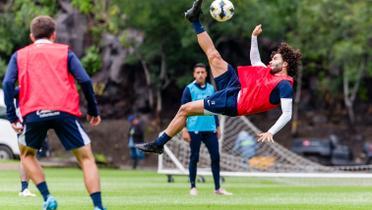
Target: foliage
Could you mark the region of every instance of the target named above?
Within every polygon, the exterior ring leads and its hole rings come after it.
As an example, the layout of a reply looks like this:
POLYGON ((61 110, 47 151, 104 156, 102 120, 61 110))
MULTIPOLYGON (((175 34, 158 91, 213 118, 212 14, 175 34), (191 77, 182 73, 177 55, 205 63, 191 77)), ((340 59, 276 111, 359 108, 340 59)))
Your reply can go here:
MULTIPOLYGON (((327 85, 318 87, 318 91, 323 92, 326 88, 336 97, 342 94, 342 82, 343 75, 350 79, 350 83, 355 83, 358 78, 358 71, 363 62, 366 62, 366 57, 371 56, 371 48, 367 46, 371 42, 372 38, 369 28, 372 26, 372 21, 369 14, 371 14, 371 1, 335 1, 327 0, 315 1, 303 1, 298 6, 296 13, 296 17, 297 23, 295 29, 288 34, 288 39, 296 43, 304 53, 304 58, 305 76, 315 75, 321 82, 327 83, 327 85)), ((372 74, 372 69, 366 66, 367 74, 372 74)))
POLYGON ((99 71, 101 69, 102 65, 102 61, 99 50, 96 46, 92 46, 86 49, 86 53, 84 57, 81 60, 82 63, 88 74, 92 75, 99 71))
MULTIPOLYGON (((368 78, 372 76, 371 51, 370 45, 372 38, 370 31, 372 24, 371 14, 372 2, 361 0, 352 1, 346 0, 335 1, 331 0, 233 0, 235 7, 235 15, 231 20, 224 23, 218 23, 211 18, 208 13, 209 5, 213 0, 205 0, 203 8, 204 14, 201 21, 212 38, 224 59, 234 65, 240 64, 249 65, 249 45, 251 32, 256 24, 262 24, 264 32, 260 38, 261 55, 264 62, 269 60, 270 51, 282 41, 286 41, 303 52, 304 84, 316 83, 311 88, 320 101, 325 93, 336 99, 342 97, 343 77, 349 78, 348 82, 352 85, 358 81, 358 70, 364 65, 365 70, 362 78, 368 78)), ((137 65, 143 61, 147 64, 154 87, 159 89, 164 85, 165 79, 173 81, 180 88, 192 80, 191 72, 193 64, 197 62, 208 62, 197 43, 195 34, 190 23, 184 19, 184 11, 190 7, 192 0, 143 0, 139 1, 127 0, 71 0, 72 5, 82 13, 89 17, 89 35, 94 46, 87 48, 82 62, 91 75, 95 73, 100 69, 102 62, 98 47, 103 33, 110 33, 117 36, 124 47, 128 48, 133 47, 136 51, 127 59, 127 63, 137 65), (125 32, 129 27, 142 31, 144 35, 144 43, 140 46, 133 46, 125 32), (162 64, 166 69, 166 77, 160 77, 162 64)), ((58 1, 48 0, 18 0, 16 1, 7 1, 11 5, 0 8, 0 57, 0 78, 2 78, 4 65, 14 51, 28 43, 28 25, 31 18, 41 14, 53 15, 57 13, 58 1)), ((365 83, 361 83, 359 94, 361 99, 368 100, 368 91, 365 83)))
POLYGON ((2 59, 0 59, 0 78, 1 76, 1 75, 5 75, 6 70, 7 66, 5 61, 2 59))
POLYGON ((130 60, 134 63, 142 58, 150 64, 149 68, 155 83, 161 86, 161 81, 159 81, 160 67, 161 63, 160 61, 162 53, 166 55, 167 71, 170 78, 175 79, 186 74, 190 75, 192 64, 197 61, 203 60, 199 50, 193 41, 196 35, 189 33, 190 25, 184 20, 183 13, 189 4, 189 1, 182 0, 172 2, 172 6, 165 9, 164 5, 169 5, 169 1, 164 0, 154 1, 137 1, 125 0, 123 1, 115 1, 126 15, 126 22, 120 27, 132 27, 143 31, 145 35, 144 42, 130 60), (140 54, 141 58, 137 56, 140 54))
POLYGON ((95 42, 98 43, 103 32, 108 32, 116 35, 120 32, 118 24, 122 23, 124 17, 120 13, 120 8, 116 4, 112 4, 109 0, 72 0, 72 5, 79 11, 83 14, 87 15, 90 19, 91 24, 89 25, 91 34, 95 42))
POLYGON ((7 62, 14 51, 26 45, 30 42, 29 39, 29 25, 31 20, 38 15, 52 15, 56 13, 57 9, 57 2, 53 0, 41 0, 37 1, 25 0, 19 0, 15 1, 6 1, 10 5, 0 8, 0 57, 1 55, 0 64, 0 79, 2 79, 5 72, 4 66, 6 61, 7 62))
MULTIPOLYGON (((179 87, 183 86, 192 80, 191 69, 194 63, 199 62, 207 62, 206 57, 196 42, 196 36, 191 25, 184 17, 184 11, 191 6, 190 1, 185 0, 173 1, 169 5, 169 0, 150 1, 135 1, 127 0, 121 1, 117 0, 112 3, 120 5, 126 15, 126 22, 120 27, 133 27, 144 31, 145 37, 144 44, 137 50, 146 61, 152 63, 151 72, 157 79, 159 74, 160 55, 162 52, 166 54, 166 58, 168 70, 168 76, 172 79, 176 80, 179 87)), ((225 49, 231 46, 221 47, 230 41, 238 40, 238 46, 242 42, 249 42, 251 31, 256 24, 260 23, 264 24, 265 32, 265 36, 273 37, 274 41, 283 39, 287 30, 293 26, 290 16, 296 9, 298 2, 293 0, 291 4, 283 4, 279 1, 267 1, 263 2, 254 0, 235 1, 236 15, 229 21, 223 23, 219 23, 215 21, 210 17, 208 12, 210 1, 205 1, 203 9, 205 13, 202 18, 202 22, 206 29, 214 40, 217 47, 225 59, 229 62, 233 62, 249 64, 249 57, 235 59, 236 55, 236 51, 246 50, 248 53, 249 49, 225 49), (273 16, 268 18, 267 14, 273 14, 273 16), (277 16, 283 16, 283 18, 277 18, 277 16), (259 13, 252 11, 261 11, 259 13)), ((135 59, 131 59, 132 62, 137 62, 139 58, 135 59)))
POLYGON ((91 13, 94 7, 94 1, 90 0, 73 0, 71 1, 73 6, 78 9, 81 13, 86 14, 87 14, 91 13))

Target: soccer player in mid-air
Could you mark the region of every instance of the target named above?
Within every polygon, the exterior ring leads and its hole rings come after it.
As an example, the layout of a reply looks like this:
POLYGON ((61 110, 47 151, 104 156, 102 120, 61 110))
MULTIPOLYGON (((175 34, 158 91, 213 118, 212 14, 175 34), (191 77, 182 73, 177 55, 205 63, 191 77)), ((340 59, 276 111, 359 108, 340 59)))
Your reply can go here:
POLYGON ((72 150, 83 171, 85 185, 92 199, 95 210, 105 210, 102 205, 99 174, 92 151, 89 138, 79 121, 81 114, 79 104, 79 95, 75 82, 77 80, 88 102, 88 113, 87 118, 91 126, 98 126, 101 121, 91 81, 76 55, 66 45, 54 43, 56 39, 56 26, 54 20, 48 16, 38 16, 32 20, 30 26, 31 32, 30 37, 33 43, 19 50, 12 55, 3 82, 5 103, 7 107, 7 116, 14 130, 20 134, 19 140, 22 164, 27 174, 35 184, 44 200, 42 210, 57 210, 57 201, 49 191, 42 168, 36 157, 36 152, 43 145, 48 129, 54 129, 61 142, 66 150, 72 150), (17 116, 13 99, 17 80, 19 85, 19 106, 21 115, 23 119, 23 126, 19 124, 20 120, 17 116))
POLYGON ((257 36, 262 32, 261 25, 256 26, 252 33, 250 57, 252 66, 244 66, 238 67, 238 74, 233 67, 224 60, 216 49, 211 38, 205 30, 199 20, 201 13, 202 0, 196 0, 193 5, 185 14, 186 19, 191 22, 196 33, 198 42, 208 59, 217 88, 217 92, 203 100, 193 101, 182 105, 175 116, 166 129, 164 133, 153 142, 136 145, 138 148, 146 152, 163 153, 163 145, 179 132, 182 130, 186 122, 187 116, 200 115, 220 114, 230 116, 250 115, 255 113, 264 112, 280 106, 282 110, 282 114, 279 118, 269 130, 258 135, 258 141, 263 142, 273 142, 273 136, 290 121, 292 114, 293 82, 293 78, 289 75, 294 73, 301 58, 301 54, 299 50, 294 49, 285 43, 282 43, 276 51, 272 53, 272 57, 268 66, 264 65, 261 61, 257 45, 257 36))

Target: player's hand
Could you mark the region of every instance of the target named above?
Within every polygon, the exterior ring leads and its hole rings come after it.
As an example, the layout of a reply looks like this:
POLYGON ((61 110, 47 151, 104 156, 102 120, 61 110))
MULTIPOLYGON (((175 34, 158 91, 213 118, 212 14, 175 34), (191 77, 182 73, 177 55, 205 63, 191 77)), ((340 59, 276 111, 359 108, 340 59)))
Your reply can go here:
POLYGON ((217 138, 220 139, 221 135, 221 130, 219 126, 217 129, 217 138))
POLYGON ((22 133, 23 129, 23 125, 19 122, 15 122, 17 123, 12 123, 11 125, 14 131, 18 134, 22 133))
POLYGON ((187 130, 183 130, 182 132, 182 136, 183 140, 189 143, 191 140, 190 134, 189 134, 187 130))
POLYGON ((99 116, 95 116, 87 115, 87 120, 90 124, 93 128, 94 127, 100 124, 101 122, 101 117, 99 116))
POLYGON ((261 142, 267 142, 272 143, 274 142, 273 138, 273 134, 272 134, 268 132, 264 132, 266 133, 262 133, 258 134, 258 140, 256 141, 261 142))
POLYGON ((262 30, 261 26, 262 28, 262 25, 260 24, 256 26, 252 33, 252 36, 259 36, 261 34, 262 30))

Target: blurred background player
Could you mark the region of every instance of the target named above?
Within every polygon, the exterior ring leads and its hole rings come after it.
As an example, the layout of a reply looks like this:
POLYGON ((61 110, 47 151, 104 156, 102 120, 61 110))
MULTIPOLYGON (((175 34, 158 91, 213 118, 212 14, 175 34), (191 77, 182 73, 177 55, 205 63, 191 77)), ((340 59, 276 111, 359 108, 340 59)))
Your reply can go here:
MULTIPOLYGON (((19 172, 21 183, 21 191, 19 192, 19 196, 26 197, 34 197, 37 196, 28 189, 30 179, 25 170, 22 164, 22 161, 20 161, 19 168, 19 172)), ((15 87, 14 96, 15 106, 17 107, 16 112, 17 115, 20 121, 21 124, 23 121, 19 111, 19 87, 17 87, 16 89, 15 87)), ((20 135, 18 133, 17 135, 18 139, 20 135)))
MULTIPOLYGON (((290 121, 292 114, 293 79, 290 75, 295 73, 299 62, 301 58, 301 53, 284 42, 280 45, 277 51, 273 52, 269 67, 262 64, 250 66, 240 66, 237 73, 235 69, 223 59, 215 47, 213 42, 208 34, 204 29, 199 19, 201 13, 202 0, 196 0, 193 5, 185 14, 186 19, 191 22, 196 33, 198 42, 208 59, 217 88, 217 92, 203 100, 199 100, 190 102, 181 106, 176 115, 170 123, 163 134, 153 142, 138 145, 138 148, 147 152, 152 152, 160 154, 163 152, 163 145, 179 132, 182 130, 186 123, 187 116, 220 114, 230 116, 234 116, 249 115, 267 111, 280 106, 282 110, 282 114, 272 127, 266 132, 258 134, 258 142, 273 142, 273 136, 290 121)), ((258 36, 262 31, 261 26, 258 24, 252 34, 254 36, 258 36)), ((257 52, 253 53, 259 58, 258 49, 251 49, 251 58, 252 60, 252 50, 257 52)), ((256 47, 252 43, 251 48, 256 47)))
MULTIPOLYGON (((205 144, 210 154, 211 160, 211 166, 215 188, 215 194, 222 195, 233 195, 220 187, 220 164, 219 145, 218 141, 220 130, 219 131, 218 117, 216 116, 192 116, 187 118, 186 127, 184 128, 182 133, 183 139, 189 142, 191 150, 189 168, 189 178, 191 186, 190 195, 195 196, 199 194, 195 184, 197 172, 197 165, 199 158, 200 147, 202 142, 205 144)), ((206 82, 207 74, 206 64, 199 63, 194 66, 193 76, 195 80, 184 89, 181 101, 181 104, 185 104, 191 101, 200 100, 206 98, 214 93, 214 87, 210 84, 206 82)))
POLYGON ((22 163, 21 161, 19 167, 19 171, 21 182, 21 191, 19 192, 19 196, 26 197, 34 197, 37 196, 28 189, 29 183, 30 178, 29 177, 23 167, 22 163))
POLYGON ((75 83, 76 78, 88 102, 88 111, 87 118, 91 126, 98 126, 101 121, 91 81, 76 55, 66 45, 53 43, 56 39, 55 22, 50 16, 38 16, 32 20, 30 26, 31 32, 30 37, 33 43, 15 52, 10 59, 3 83, 5 103, 7 107, 7 117, 15 131, 22 134, 19 138, 21 156, 21 160, 27 174, 34 182, 44 199, 43 209, 48 210, 57 209, 57 200, 50 194, 41 165, 36 158, 36 154, 45 140, 46 134, 49 129, 54 129, 61 142, 66 150, 71 150, 77 159, 83 171, 86 188, 92 199, 95 210, 103 210, 98 170, 91 149, 90 140, 78 119, 81 115, 79 104, 79 95, 75 83), (19 119, 16 114, 13 98, 17 79, 19 84, 19 107, 24 123, 24 127, 19 124, 19 119))
POLYGON ((141 123, 139 116, 135 114, 128 116, 128 122, 130 123, 130 127, 128 133, 128 147, 130 151, 130 156, 133 162, 132 163, 132 169, 136 169, 138 165, 139 161, 144 159, 144 152, 140 150, 135 147, 135 144, 144 142, 144 135, 142 127, 140 121, 141 123))

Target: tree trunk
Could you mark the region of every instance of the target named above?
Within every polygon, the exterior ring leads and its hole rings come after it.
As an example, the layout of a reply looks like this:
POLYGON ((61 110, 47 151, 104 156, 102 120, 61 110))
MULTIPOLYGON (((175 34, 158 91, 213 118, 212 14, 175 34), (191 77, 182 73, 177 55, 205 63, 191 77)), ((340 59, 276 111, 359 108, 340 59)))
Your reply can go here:
POLYGON ((360 85, 363 74, 366 64, 367 58, 364 62, 364 59, 363 59, 359 68, 358 69, 356 80, 354 86, 350 88, 350 84, 348 75, 345 69, 344 68, 343 75, 343 82, 344 102, 347 109, 349 121, 351 127, 354 132, 355 130, 355 118, 354 107, 353 107, 360 85))
POLYGON ((160 76, 160 84, 157 89, 157 100, 156 113, 157 117, 161 118, 160 117, 160 114, 162 110, 162 91, 168 86, 170 81, 169 80, 167 77, 167 69, 166 56, 162 49, 161 53, 161 57, 160 76))
POLYGON ((293 112, 292 125, 291 132, 292 136, 297 136, 298 134, 299 120, 298 113, 299 105, 301 97, 302 78, 303 76, 303 67, 301 63, 299 66, 297 75, 296 80, 296 91, 294 103, 293 112))
POLYGON ((160 114, 162 110, 162 95, 160 87, 159 89, 158 87, 156 93, 157 97, 157 101, 156 112, 156 118, 160 119, 160 114))
POLYGON ((152 88, 152 83, 150 71, 147 64, 145 60, 140 56, 141 63, 144 71, 146 81, 146 85, 148 96, 149 105, 151 108, 152 110, 154 107, 154 96, 152 88))

